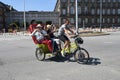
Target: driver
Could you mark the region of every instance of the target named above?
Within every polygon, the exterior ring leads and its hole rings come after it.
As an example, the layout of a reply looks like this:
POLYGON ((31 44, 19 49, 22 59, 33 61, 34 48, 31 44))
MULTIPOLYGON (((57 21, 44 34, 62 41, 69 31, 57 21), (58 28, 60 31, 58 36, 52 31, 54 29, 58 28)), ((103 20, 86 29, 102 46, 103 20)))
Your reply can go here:
MULTIPOLYGON (((76 33, 70 28, 69 23, 70 23, 68 19, 65 19, 65 21, 63 25, 62 24, 58 31, 58 38, 65 43, 64 44, 62 51, 61 50, 62 56, 65 56, 65 48, 69 47, 70 46, 70 42, 69 38, 70 36, 69 31, 74 34, 76 33)), ((69 51, 70 51, 70 50, 69 49, 69 51)))

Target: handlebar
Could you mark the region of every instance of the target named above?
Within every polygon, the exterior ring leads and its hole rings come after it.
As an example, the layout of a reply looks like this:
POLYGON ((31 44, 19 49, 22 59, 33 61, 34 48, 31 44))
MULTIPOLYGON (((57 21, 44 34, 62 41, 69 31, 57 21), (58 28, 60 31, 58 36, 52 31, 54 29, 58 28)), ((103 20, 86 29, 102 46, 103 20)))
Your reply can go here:
POLYGON ((80 35, 73 35, 69 38, 75 38, 79 36, 80 35))

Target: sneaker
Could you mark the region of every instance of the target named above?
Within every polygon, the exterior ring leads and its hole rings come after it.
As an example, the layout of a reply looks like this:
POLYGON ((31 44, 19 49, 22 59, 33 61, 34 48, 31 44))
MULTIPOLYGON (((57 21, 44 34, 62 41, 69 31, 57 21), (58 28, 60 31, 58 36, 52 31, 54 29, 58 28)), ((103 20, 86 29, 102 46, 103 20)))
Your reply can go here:
POLYGON ((57 53, 58 52, 53 52, 53 55, 56 55, 57 53))
POLYGON ((65 57, 65 51, 62 50, 61 53, 62 57, 65 57))

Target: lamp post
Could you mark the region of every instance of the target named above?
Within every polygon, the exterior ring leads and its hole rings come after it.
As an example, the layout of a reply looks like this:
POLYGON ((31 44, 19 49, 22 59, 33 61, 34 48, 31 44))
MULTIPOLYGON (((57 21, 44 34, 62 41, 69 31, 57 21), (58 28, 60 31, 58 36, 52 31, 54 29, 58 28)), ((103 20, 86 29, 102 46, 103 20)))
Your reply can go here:
POLYGON ((76 34, 78 34, 78 0, 75 1, 76 9, 76 34))
POLYGON ((100 0, 100 32, 102 32, 102 0, 100 0))
POLYGON ((11 23, 11 14, 12 6, 10 4, 9 13, 9 23, 11 23))
POLYGON ((25 12, 25 0, 24 1, 24 30, 26 30, 26 23, 25 12))

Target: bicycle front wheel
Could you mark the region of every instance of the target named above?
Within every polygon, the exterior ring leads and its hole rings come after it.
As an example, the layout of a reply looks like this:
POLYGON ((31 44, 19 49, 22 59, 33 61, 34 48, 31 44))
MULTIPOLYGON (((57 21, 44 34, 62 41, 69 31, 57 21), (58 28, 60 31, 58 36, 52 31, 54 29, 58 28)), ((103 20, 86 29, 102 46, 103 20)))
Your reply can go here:
POLYGON ((78 49, 75 53, 74 57, 77 62, 81 64, 87 63, 90 57, 89 58, 89 54, 87 50, 83 48, 79 49, 81 50, 78 49))

